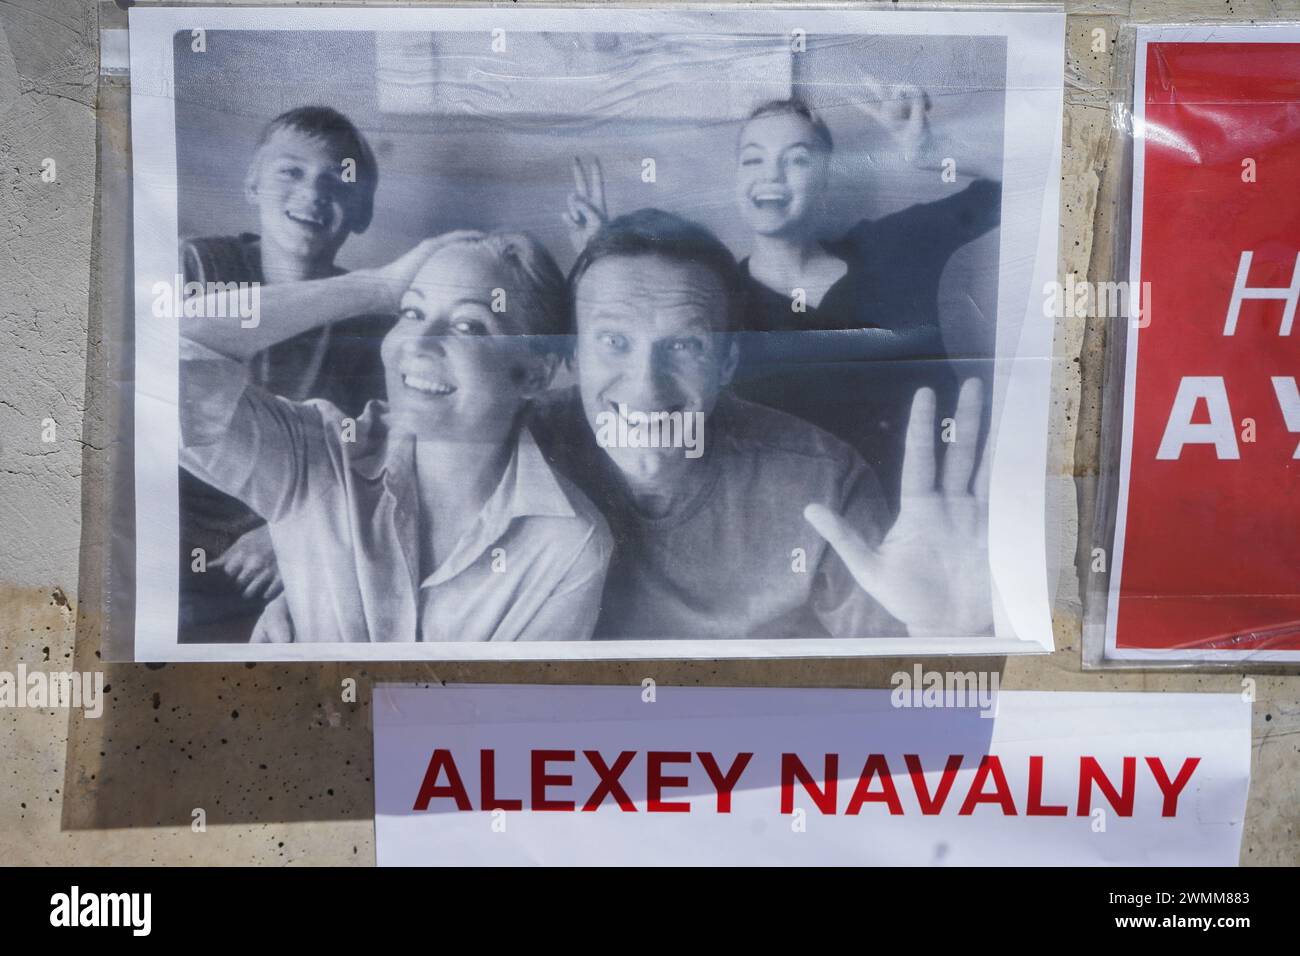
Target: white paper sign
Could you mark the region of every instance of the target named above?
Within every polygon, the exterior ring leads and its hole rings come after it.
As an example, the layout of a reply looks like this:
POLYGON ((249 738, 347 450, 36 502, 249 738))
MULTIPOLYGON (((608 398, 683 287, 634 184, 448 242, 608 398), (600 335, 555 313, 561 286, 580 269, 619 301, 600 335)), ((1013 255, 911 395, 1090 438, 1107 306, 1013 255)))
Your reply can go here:
MULTIPOLYGON (((1231 694, 1005 692, 967 706, 943 706, 943 693, 915 691, 657 687, 603 687, 378 685, 374 701, 377 858, 380 865, 839 864, 950 865, 1237 865, 1250 771, 1250 704, 1231 694)), ((962 690, 949 683, 951 703, 965 703, 962 690)))

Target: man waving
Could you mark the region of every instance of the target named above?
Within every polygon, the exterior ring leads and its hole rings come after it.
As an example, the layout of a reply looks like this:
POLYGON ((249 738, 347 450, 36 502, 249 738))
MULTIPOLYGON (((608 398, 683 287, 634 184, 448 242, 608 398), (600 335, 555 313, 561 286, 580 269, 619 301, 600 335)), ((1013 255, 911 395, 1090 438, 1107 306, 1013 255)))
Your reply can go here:
POLYGON ((703 227, 659 210, 641 210, 608 222, 585 247, 571 273, 576 387, 541 403, 534 428, 551 464, 577 482, 604 513, 617 541, 595 637, 609 639, 692 639, 978 635, 992 631, 987 552, 987 471, 977 459, 982 385, 973 379, 962 387, 955 423, 956 438, 940 462, 936 453, 934 393, 923 388, 912 401, 898 518, 891 523, 884 494, 872 472, 851 447, 796 417, 733 397, 725 390, 738 361, 742 277, 728 249, 703 227), (601 427, 609 417, 657 414, 702 415, 703 454, 642 442, 612 445, 599 435, 635 433, 601 427))

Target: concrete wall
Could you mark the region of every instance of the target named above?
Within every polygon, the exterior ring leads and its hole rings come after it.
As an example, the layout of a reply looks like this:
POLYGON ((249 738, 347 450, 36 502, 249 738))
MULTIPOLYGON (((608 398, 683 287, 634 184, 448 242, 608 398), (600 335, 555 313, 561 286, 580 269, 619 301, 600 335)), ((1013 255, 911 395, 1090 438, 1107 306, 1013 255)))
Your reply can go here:
MULTIPOLYGON (((882 687, 905 661, 680 662, 663 664, 253 665, 99 665, 104 549, 104 409, 108 404, 98 320, 90 306, 95 148, 96 11, 79 0, 19 0, 0 6, 0 151, 6 183, 0 194, 4 243, 0 251, 0 669, 104 669, 111 719, 87 720, 76 711, 0 710, 0 857, 11 863, 370 863, 373 859, 369 685, 374 679, 639 683, 647 675, 662 683, 882 687), (355 677, 361 690, 356 704, 340 702, 342 678, 355 677), (194 809, 206 812, 207 832, 191 831, 194 809), (41 181, 45 158, 56 160, 55 182, 41 181), (55 441, 41 441, 46 418, 56 423, 55 441)), ((1001 666, 1003 688, 1064 690, 1240 691, 1243 672, 1084 673, 1080 666, 1080 605, 1075 553, 1087 553, 1088 499, 1097 467, 1102 328, 1067 319, 1057 326, 1049 484, 1050 566, 1060 568, 1055 609, 1056 653, 1045 657, 953 662, 960 667, 1001 666)), ((1300 18, 1300 0, 1171 0, 1130 2, 1071 4, 1061 215, 1061 273, 1104 277, 1112 246, 1107 213, 1118 179, 1109 157, 1112 50, 1091 52, 1092 30, 1104 26, 1112 40, 1123 19, 1300 18)), ((1300 864, 1300 676, 1251 671, 1257 682, 1251 792, 1242 855, 1245 864, 1300 864)))

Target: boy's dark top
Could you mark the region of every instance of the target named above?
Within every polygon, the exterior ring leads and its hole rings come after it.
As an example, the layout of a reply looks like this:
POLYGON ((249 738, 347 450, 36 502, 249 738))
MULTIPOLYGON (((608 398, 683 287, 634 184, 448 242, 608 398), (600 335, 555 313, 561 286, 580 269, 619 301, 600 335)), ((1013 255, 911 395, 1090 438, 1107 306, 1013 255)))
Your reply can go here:
POLYGON ((917 205, 878 220, 858 222, 840 241, 824 243, 826 250, 846 263, 848 272, 833 284, 818 305, 800 313, 792 308, 792 295, 774 291, 750 276, 748 258, 741 263, 748 291, 741 343, 741 365, 733 385, 736 395, 776 408, 814 423, 857 449, 879 478, 893 511, 897 512, 904 438, 911 400, 917 389, 928 385, 937 391, 941 416, 955 408, 957 381, 939 327, 938 289, 943 270, 956 250, 999 224, 1001 185, 981 179, 948 199, 917 205))
MULTIPOLYGON (((203 548, 209 564, 222 554, 242 535, 263 524, 263 520, 237 500, 209 486, 181 468, 179 482, 180 516, 180 639, 185 642, 247 640, 266 602, 245 599, 233 580, 214 568, 200 574, 192 572, 192 549, 203 548)), ((308 331, 262 351, 249 364, 250 381, 275 394, 297 401, 316 398, 329 400, 350 417, 359 416, 369 400, 386 398, 384 373, 380 357, 380 343, 394 321, 391 316, 364 315, 308 331)), ((245 232, 239 236, 205 237, 182 242, 182 269, 185 282, 263 282, 259 236, 245 232)), ((330 275, 341 275, 345 270, 335 269, 330 275)))

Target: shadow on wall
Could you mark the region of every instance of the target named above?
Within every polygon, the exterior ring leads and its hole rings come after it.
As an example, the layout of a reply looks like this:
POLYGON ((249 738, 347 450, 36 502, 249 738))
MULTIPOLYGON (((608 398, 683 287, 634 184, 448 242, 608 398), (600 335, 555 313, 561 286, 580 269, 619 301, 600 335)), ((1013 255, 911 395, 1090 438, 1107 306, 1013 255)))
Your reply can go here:
MULTIPOLYGON (((647 675, 664 685, 856 687, 888 687, 891 673, 911 668, 910 660, 732 661, 610 662, 347 665, 343 664, 152 665, 120 664, 103 667, 108 688, 104 717, 94 721, 72 711, 63 792, 62 828, 68 830, 132 827, 192 827, 198 818, 208 825, 365 819, 374 817, 371 691, 373 682, 454 682, 616 684, 638 687, 647 675), (357 702, 344 702, 340 694, 346 679, 356 680, 357 702)), ((76 667, 84 670, 98 640, 97 622, 83 614, 78 623, 76 667)), ((945 668, 1003 672, 1004 658, 948 659, 945 668)))

